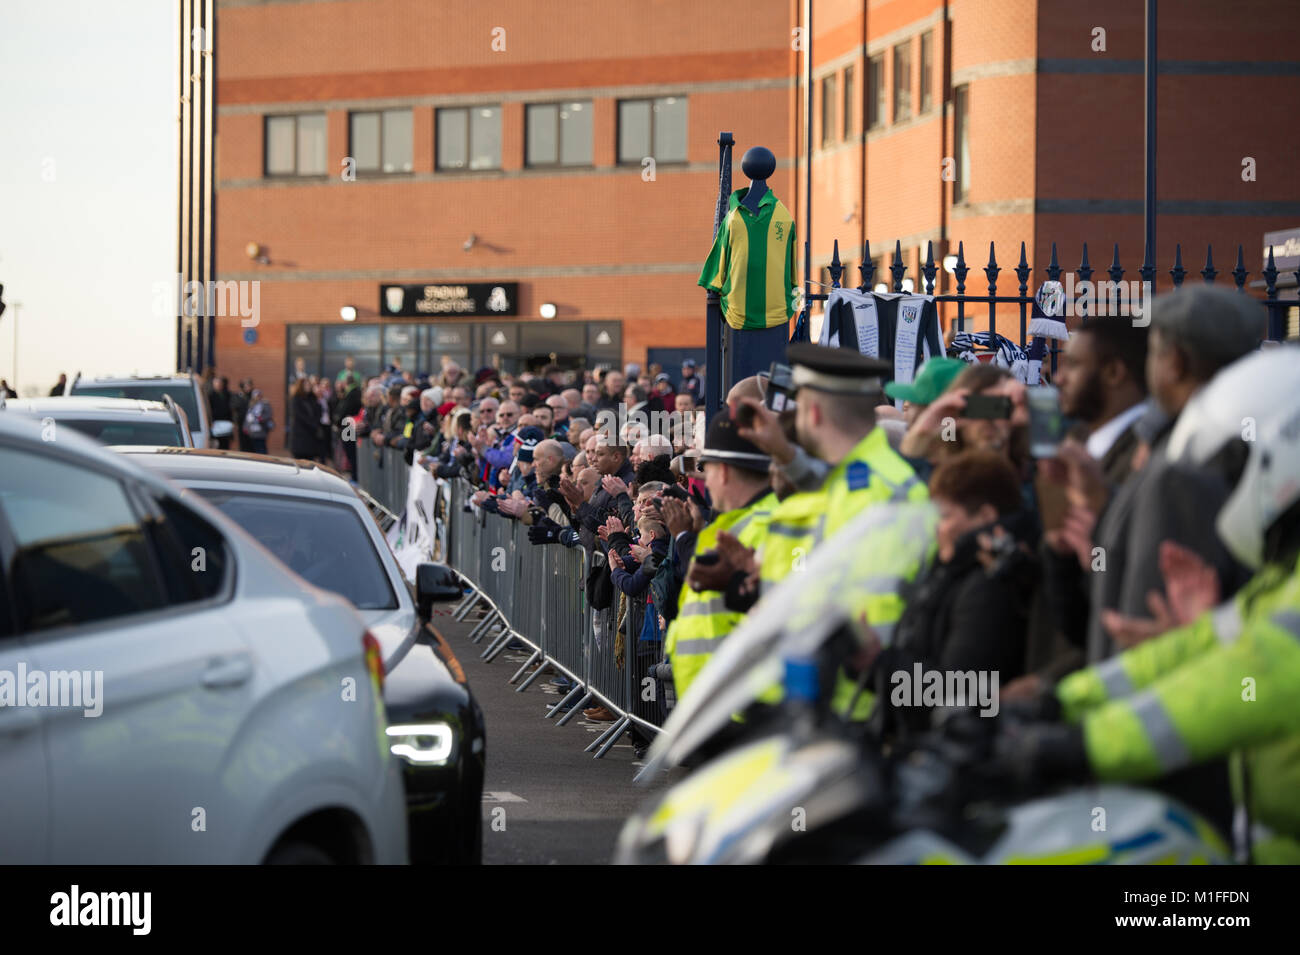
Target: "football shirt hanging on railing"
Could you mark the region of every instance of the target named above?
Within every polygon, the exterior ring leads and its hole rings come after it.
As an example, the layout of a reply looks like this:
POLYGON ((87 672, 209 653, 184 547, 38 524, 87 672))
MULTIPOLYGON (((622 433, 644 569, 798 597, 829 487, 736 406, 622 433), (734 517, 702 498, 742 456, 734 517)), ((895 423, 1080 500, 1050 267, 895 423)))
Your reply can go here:
POLYGON ((893 380, 905 384, 912 381, 921 364, 932 355, 944 354, 933 296, 901 293, 879 293, 839 287, 830 292, 819 339, 821 345, 856 349, 863 355, 893 363, 893 380))

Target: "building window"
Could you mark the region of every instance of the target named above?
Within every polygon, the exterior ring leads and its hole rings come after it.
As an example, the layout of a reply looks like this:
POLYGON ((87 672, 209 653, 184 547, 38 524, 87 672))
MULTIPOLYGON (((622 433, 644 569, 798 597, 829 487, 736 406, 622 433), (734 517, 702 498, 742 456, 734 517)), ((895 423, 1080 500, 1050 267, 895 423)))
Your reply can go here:
POLYGON ((528 166, 591 165, 593 153, 592 106, 590 101, 561 103, 533 104, 526 106, 526 162, 528 166))
POLYGON ((969 192, 970 161, 969 138, 969 86, 963 85, 953 89, 954 141, 954 164, 953 203, 967 202, 969 192))
POLYGON ((270 176, 314 176, 327 174, 326 133, 325 113, 267 116, 265 120, 265 175, 270 176))
POLYGON ((919 113, 925 113, 932 108, 934 100, 933 96, 934 38, 933 31, 926 31, 920 38, 920 94, 919 113))
POLYGON ((867 129, 874 129, 884 124, 886 115, 886 99, 884 54, 879 54, 870 58, 868 62, 867 121, 867 129))
POLYGON ((407 109, 355 113, 350 114, 350 156, 354 159, 356 171, 375 173, 407 173, 413 170, 413 140, 412 111, 407 109))
POLYGON ((896 123, 911 116, 911 52, 910 41, 894 46, 893 55, 893 72, 894 98, 893 121, 896 123))
POLYGON ((619 163, 640 164, 645 157, 652 157, 658 162, 685 162, 687 158, 687 102, 684 96, 619 101, 618 158, 619 163))
POLYGON ((437 167, 441 170, 469 170, 498 169, 501 165, 501 110, 499 106, 478 106, 466 108, 437 109, 437 167))
POLYGON ((836 127, 834 114, 836 103, 836 79, 833 74, 822 78, 822 135, 821 142, 823 149, 834 144, 836 127))
POLYGON ((855 73, 854 67, 850 65, 844 69, 842 101, 843 138, 847 140, 854 132, 854 125, 853 92, 855 73))

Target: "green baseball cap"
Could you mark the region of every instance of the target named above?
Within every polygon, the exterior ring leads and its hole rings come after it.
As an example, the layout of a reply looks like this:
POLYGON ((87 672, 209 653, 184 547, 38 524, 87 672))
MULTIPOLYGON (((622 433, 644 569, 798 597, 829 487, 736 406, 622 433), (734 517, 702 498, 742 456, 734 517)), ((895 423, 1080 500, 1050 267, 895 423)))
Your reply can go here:
POLYGON ((909 384, 890 382, 886 384, 884 390, 887 396, 894 399, 901 399, 917 405, 928 405, 940 396, 959 373, 970 366, 963 360, 945 357, 933 357, 924 364, 913 382, 909 384))

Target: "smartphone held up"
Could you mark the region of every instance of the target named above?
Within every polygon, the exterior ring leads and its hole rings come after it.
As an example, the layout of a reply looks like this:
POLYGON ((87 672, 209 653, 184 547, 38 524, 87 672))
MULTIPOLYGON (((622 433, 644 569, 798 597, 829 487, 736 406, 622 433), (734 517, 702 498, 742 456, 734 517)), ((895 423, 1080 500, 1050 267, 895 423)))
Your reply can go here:
POLYGON ((1027 389, 1027 402, 1030 414, 1029 433, 1030 453, 1032 457, 1039 459, 1055 457, 1065 434, 1065 418, 1062 412, 1058 390, 1052 386, 1035 386, 1027 389))

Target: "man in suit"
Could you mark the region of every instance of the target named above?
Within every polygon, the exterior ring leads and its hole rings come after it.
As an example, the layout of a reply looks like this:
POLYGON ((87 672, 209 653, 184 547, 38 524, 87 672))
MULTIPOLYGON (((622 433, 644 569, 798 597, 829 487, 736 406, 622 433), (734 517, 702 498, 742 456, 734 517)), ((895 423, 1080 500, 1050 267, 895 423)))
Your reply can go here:
POLYGON ((1227 553, 1208 516, 1218 513, 1236 479, 1227 460, 1219 467, 1196 469, 1168 462, 1164 450, 1175 422, 1189 400, 1221 369, 1257 348, 1265 330, 1265 313, 1253 299, 1230 290, 1201 284, 1182 288, 1153 300, 1146 366, 1147 387, 1155 403, 1169 420, 1151 439, 1148 463, 1117 489, 1100 514, 1094 534, 1094 545, 1103 549, 1104 569, 1091 572, 1091 607, 1086 646, 1090 663, 1110 656, 1118 650, 1102 626, 1102 610, 1113 609, 1130 616, 1149 616, 1148 593, 1164 593, 1159 553, 1162 542, 1170 540, 1193 552, 1217 572, 1224 597, 1231 595, 1247 577, 1242 567, 1227 553))
MULTIPOLYGON (((1148 328, 1134 326, 1129 318, 1091 318, 1072 334, 1062 355, 1056 377, 1062 413, 1078 424, 1072 435, 1082 444, 1089 458, 1098 464, 1106 488, 1115 489, 1132 473, 1132 458, 1140 442, 1135 427, 1149 407, 1145 370, 1148 348, 1148 328)), ((1050 545, 1051 536, 1038 547, 1044 585, 1031 615, 1026 666, 1037 689, 1084 665, 1084 643, 1090 583, 1081 570, 1075 551, 1057 536, 1057 549, 1050 545)))
POLYGON ((1212 286, 1188 286, 1154 300, 1150 327, 1133 327, 1130 318, 1095 318, 1073 333, 1057 376, 1063 412, 1081 421, 1083 447, 1062 445, 1076 503, 1066 523, 1093 529, 1072 547, 1059 535, 1048 534, 1042 550, 1044 606, 1036 607, 1030 631, 1028 668, 1035 674, 1004 688, 1004 697, 1010 699, 1054 681, 1085 663, 1108 658, 1118 650, 1101 625, 1105 609, 1143 618, 1149 615, 1148 592, 1164 592, 1158 551, 1163 540, 1171 540, 1190 550, 1215 569, 1226 597, 1244 581, 1243 571, 1226 552, 1205 515, 1217 513, 1233 483, 1219 474, 1168 464, 1162 450, 1185 402, 1223 367, 1256 348, 1266 326, 1261 308, 1245 296, 1212 286), (1134 474, 1134 455, 1142 451, 1146 464, 1134 474), (1089 497, 1088 507, 1076 502, 1089 497))
MULTIPOLYGON (((1197 466, 1169 460, 1168 445, 1177 422, 1190 402, 1221 370, 1256 350, 1266 328, 1265 312, 1254 298, 1225 288, 1196 284, 1156 298, 1152 304, 1145 378, 1154 408, 1140 418, 1136 429, 1146 440, 1146 462, 1103 502, 1092 533, 1085 649, 1087 661, 1093 665, 1135 645, 1144 636, 1120 630, 1121 642, 1114 639, 1106 626, 1114 611, 1126 618, 1151 619, 1157 601, 1170 602, 1163 574, 1174 558, 1214 577, 1219 600, 1231 599, 1251 575, 1229 552, 1217 532, 1214 519, 1238 483, 1250 452, 1249 419, 1242 419, 1242 438, 1226 442, 1217 454, 1197 466)), ((1226 764, 1221 759, 1181 768, 1164 776, 1159 788, 1186 803, 1225 831, 1232 820, 1232 801, 1226 764)), ((1096 498, 1101 476, 1075 463, 1071 488, 1080 497, 1096 498)), ((1164 733, 1164 712, 1143 703, 1140 713, 1145 726, 1164 733)), ((1086 526, 1088 507, 1077 503, 1070 518, 1086 526)), ((1003 701, 1010 699, 1010 686, 1002 694, 1003 701)), ((1110 677, 1117 687, 1122 677, 1110 677)))

